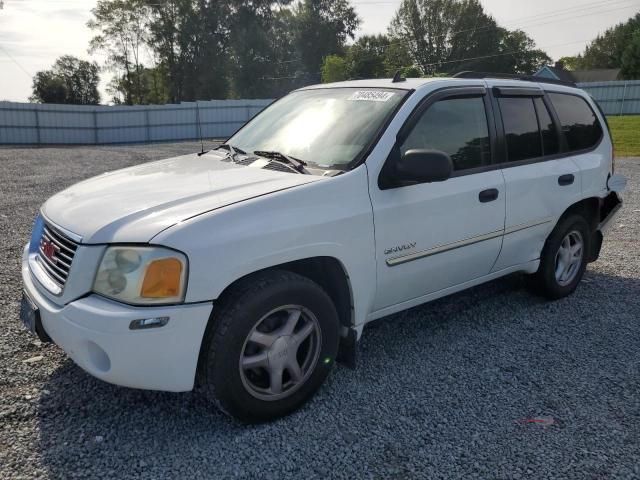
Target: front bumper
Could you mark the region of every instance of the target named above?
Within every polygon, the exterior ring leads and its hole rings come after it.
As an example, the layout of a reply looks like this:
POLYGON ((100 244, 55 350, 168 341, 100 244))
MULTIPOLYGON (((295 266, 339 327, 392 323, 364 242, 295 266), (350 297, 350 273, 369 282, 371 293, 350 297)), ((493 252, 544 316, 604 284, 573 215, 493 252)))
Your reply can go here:
POLYGON ((24 249, 22 264, 22 277, 25 291, 39 309, 42 325, 47 335, 71 357, 73 361, 90 374, 109 383, 135 388, 168 391, 188 391, 193 388, 201 343, 212 307, 212 302, 172 306, 146 307, 132 307, 112 301, 96 295, 90 295, 61 306, 54 303, 41 293, 29 270, 28 257, 28 248, 24 249), (169 316, 169 322, 163 327, 144 330, 130 330, 129 325, 134 320, 169 316))

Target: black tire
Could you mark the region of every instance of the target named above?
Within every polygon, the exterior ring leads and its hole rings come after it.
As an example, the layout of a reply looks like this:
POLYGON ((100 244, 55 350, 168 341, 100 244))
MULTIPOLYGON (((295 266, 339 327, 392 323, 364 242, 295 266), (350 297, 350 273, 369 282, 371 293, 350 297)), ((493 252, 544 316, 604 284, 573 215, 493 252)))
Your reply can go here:
POLYGON ((583 216, 576 214, 571 214, 561 219, 547 239, 543 248, 538 271, 531 276, 531 284, 537 292, 548 298, 553 300, 562 298, 573 293, 581 280, 587 265, 590 249, 590 235, 588 223, 583 216), (583 243, 582 257, 579 265, 575 267, 575 271, 567 284, 561 284, 556 275, 556 259, 563 240, 574 231, 581 236, 583 243))
MULTIPOLYGON (((272 420, 291 413, 309 400, 322 384, 331 370, 338 351, 339 333, 339 319, 334 305, 327 293, 318 285, 307 278, 288 271, 268 271, 253 275, 241 281, 231 289, 219 305, 214 306, 201 349, 198 377, 203 391, 223 412, 245 423, 257 423, 272 420), (296 389, 285 398, 273 400, 256 398, 256 392, 248 385, 246 374, 241 372, 240 362, 243 357, 249 337, 263 317, 276 309, 294 304, 300 306, 312 317, 316 318, 315 326, 319 325, 319 334, 313 333, 314 342, 314 352, 318 352, 317 358, 312 367, 308 367, 305 380, 296 385, 296 389)), ((268 375, 266 366, 264 371, 252 370, 253 374, 260 373, 268 375)))

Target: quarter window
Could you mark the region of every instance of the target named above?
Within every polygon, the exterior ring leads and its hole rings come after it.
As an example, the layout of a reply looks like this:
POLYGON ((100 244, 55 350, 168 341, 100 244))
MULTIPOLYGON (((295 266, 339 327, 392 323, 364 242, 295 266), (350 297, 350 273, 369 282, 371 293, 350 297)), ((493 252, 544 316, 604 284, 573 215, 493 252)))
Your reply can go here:
POLYGON ((602 128, 595 114, 585 99, 575 95, 556 93, 550 93, 549 96, 556 111, 570 151, 577 151, 592 148, 596 146, 602 137, 602 128))
POLYGON ((533 98, 529 97, 501 97, 499 101, 504 126, 507 149, 507 158, 509 162, 514 162, 543 156, 542 155, 542 145, 536 112, 534 107, 533 98))
POLYGON ((455 171, 474 168, 490 164, 490 147, 486 113, 483 97, 476 97, 450 98, 436 102, 425 111, 399 149, 402 155, 411 149, 431 149, 443 151, 451 157, 455 171))

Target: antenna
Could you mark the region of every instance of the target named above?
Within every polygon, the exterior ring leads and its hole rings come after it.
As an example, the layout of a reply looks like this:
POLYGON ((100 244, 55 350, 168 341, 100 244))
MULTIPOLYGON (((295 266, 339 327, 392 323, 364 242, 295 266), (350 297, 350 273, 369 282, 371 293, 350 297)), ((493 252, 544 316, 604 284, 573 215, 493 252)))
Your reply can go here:
POLYGON ((406 78, 403 78, 401 74, 401 70, 397 70, 392 80, 392 83, 397 83, 406 81, 406 78))
POLYGON ((198 101, 196 101, 197 121, 198 129, 198 133, 201 145, 201 152, 198 153, 198 156, 202 156, 206 153, 204 149, 203 137, 202 132, 202 126, 200 116, 200 112, 199 105, 198 101))

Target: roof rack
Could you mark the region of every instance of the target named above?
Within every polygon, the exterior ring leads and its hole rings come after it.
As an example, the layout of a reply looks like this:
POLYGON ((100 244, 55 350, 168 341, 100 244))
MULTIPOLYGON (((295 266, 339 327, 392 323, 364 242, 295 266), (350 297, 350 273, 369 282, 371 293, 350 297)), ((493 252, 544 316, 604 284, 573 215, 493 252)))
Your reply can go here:
POLYGON ((500 79, 505 79, 527 81, 541 83, 546 83, 576 87, 576 83, 572 82, 528 75, 483 72, 463 71, 453 75, 454 78, 477 79, 491 78, 500 79))

